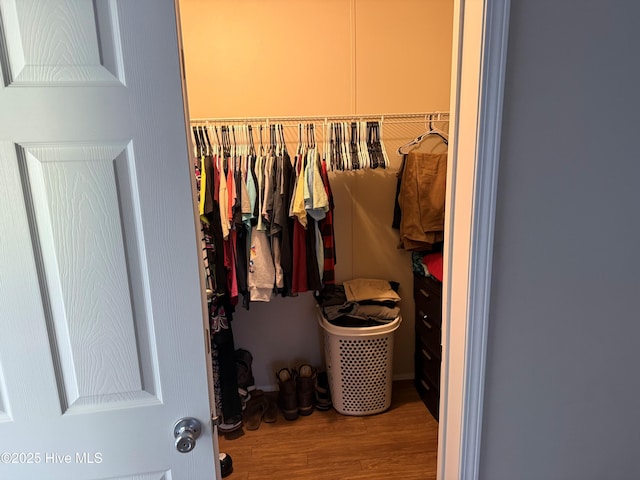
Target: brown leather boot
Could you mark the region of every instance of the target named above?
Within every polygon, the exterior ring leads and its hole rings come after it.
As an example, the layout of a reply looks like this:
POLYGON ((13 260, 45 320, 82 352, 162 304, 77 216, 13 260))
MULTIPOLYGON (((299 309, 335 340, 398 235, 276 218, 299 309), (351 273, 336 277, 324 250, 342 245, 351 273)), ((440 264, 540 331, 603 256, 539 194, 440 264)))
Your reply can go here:
POLYGON ((296 391, 295 370, 292 372, 287 368, 283 368, 276 373, 279 386, 278 399, 278 405, 282 412, 285 419, 288 420, 296 420, 298 416, 298 404, 296 391))
POLYGON ((298 410, 299 414, 304 416, 309 415, 313 412, 314 398, 315 392, 316 370, 308 364, 304 364, 299 367, 298 374, 296 380, 297 394, 298 410))

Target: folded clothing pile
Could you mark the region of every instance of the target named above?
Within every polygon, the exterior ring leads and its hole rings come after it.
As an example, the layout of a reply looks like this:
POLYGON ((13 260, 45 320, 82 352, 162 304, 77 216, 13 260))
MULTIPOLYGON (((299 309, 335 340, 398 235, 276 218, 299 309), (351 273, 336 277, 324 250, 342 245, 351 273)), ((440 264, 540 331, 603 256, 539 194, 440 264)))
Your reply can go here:
POLYGON ((400 315, 399 301, 400 297, 397 292, 399 287, 398 283, 384 280, 372 279, 356 279, 345 281, 343 285, 327 285, 316 296, 316 300, 327 320, 334 325, 344 327, 362 327, 383 325, 392 322, 400 315))
POLYGON ((443 253, 439 252, 427 253, 413 252, 412 259, 413 271, 420 276, 429 276, 441 282, 443 281, 443 253))

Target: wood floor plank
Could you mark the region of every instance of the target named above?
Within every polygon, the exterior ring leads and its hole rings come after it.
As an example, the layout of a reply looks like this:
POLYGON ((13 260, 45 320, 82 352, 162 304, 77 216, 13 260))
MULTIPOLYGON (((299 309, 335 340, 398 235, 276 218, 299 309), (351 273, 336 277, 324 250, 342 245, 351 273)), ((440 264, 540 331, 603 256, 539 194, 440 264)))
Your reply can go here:
POLYGON ((234 472, 231 480, 255 480, 276 479, 303 480, 307 479, 346 480, 387 480, 400 477, 404 480, 435 479, 437 462, 437 446, 438 424, 431 416, 417 394, 411 381, 394 382, 392 405, 386 413, 368 416, 347 416, 339 414, 333 409, 327 412, 316 411, 308 417, 300 417, 294 421, 286 421, 281 415, 274 424, 262 424, 258 430, 250 431, 244 430, 219 438, 220 450, 231 455, 234 465, 234 472))

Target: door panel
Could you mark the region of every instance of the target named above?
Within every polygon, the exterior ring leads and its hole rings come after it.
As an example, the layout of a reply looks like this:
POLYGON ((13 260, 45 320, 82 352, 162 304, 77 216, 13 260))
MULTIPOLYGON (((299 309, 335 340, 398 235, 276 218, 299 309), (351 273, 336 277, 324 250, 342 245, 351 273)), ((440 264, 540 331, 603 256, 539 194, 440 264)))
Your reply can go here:
POLYGON ((34 250, 44 268, 37 276, 45 281, 40 287, 48 301, 45 310, 50 332, 56 333, 50 338, 59 385, 64 387, 60 393, 63 414, 78 408, 92 409, 119 408, 122 402, 158 403, 153 380, 158 361, 149 357, 149 343, 156 344, 149 336, 148 320, 143 307, 134 315, 132 296, 144 294, 144 287, 131 283, 128 272, 133 269, 126 258, 141 258, 135 242, 127 255, 124 237, 135 238, 135 223, 129 222, 129 231, 125 232, 120 212, 138 203, 135 192, 128 192, 127 198, 120 198, 119 184, 134 185, 129 176, 131 172, 124 145, 94 145, 20 146, 17 157, 22 164, 22 184, 30 196, 26 202, 33 205, 32 236, 40 239, 34 250), (140 355, 137 338, 143 343, 145 355, 140 355), (87 317, 95 320, 88 326, 87 317))
POLYGON ((204 333, 199 261, 180 75, 174 2, 95 0, 0 0, 0 65, 3 81, 0 85, 0 327, 0 451, 15 457, 0 457, 0 479, 212 479, 218 460, 214 448, 207 370, 208 355, 204 333), (204 427, 195 449, 186 455, 176 451, 172 425, 186 415, 200 419, 204 427))
POLYGON ((2 5, 3 30, 6 43, 5 62, 5 85, 61 84, 79 84, 97 82, 106 84, 118 82, 114 60, 120 50, 119 42, 115 41, 118 37, 113 20, 117 18, 116 5, 113 1, 96 0, 95 4, 88 0, 51 0, 47 2, 36 0, 3 0, 2 5), (105 51, 106 63, 101 62, 101 51, 105 51))

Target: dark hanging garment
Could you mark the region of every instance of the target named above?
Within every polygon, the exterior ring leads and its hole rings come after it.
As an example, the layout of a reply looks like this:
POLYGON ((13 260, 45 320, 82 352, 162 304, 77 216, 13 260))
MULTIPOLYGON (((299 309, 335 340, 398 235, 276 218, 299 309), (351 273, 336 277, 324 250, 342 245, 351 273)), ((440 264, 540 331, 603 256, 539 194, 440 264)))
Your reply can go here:
POLYGON ((212 289, 216 294, 221 295, 228 293, 226 278, 226 271, 224 263, 224 246, 222 229, 218 202, 215 197, 216 185, 219 185, 219 174, 214 165, 215 157, 207 159, 205 163, 206 172, 205 201, 205 210, 204 214, 206 221, 202 223, 205 240, 205 246, 210 269, 212 277, 211 284, 212 289), (208 205, 206 201, 207 196, 211 199, 208 205))
POLYGON ((231 326, 233 307, 229 302, 229 297, 225 295, 210 302, 209 307, 210 332, 212 346, 214 377, 216 393, 220 395, 220 400, 224 424, 235 424, 242 420, 242 405, 238 390, 234 340, 231 326))
MULTIPOLYGON (((242 417, 242 404, 238 393, 233 336, 230 323, 233 309, 229 302, 224 261, 224 246, 217 195, 219 180, 219 174, 214 166, 215 157, 207 156, 202 160, 206 181, 203 186, 198 177, 199 199, 203 199, 200 224, 203 237, 203 244, 206 256, 204 260, 207 285, 213 292, 208 301, 208 309, 212 355, 212 369, 217 411, 221 412, 223 423, 230 425, 240 424, 242 417)), ((196 177, 201 172, 196 168, 196 177)))
POLYGON ((270 152, 266 157, 264 168, 264 180, 263 182, 264 194, 263 198, 264 200, 262 212, 264 217, 262 221, 267 230, 268 234, 272 235, 274 232, 272 229, 271 224, 273 220, 273 208, 275 185, 276 176, 275 172, 276 168, 276 157, 270 152))
POLYGON ((316 249, 316 221, 309 216, 307 216, 308 222, 305 234, 306 246, 307 279, 308 289, 314 291, 320 290, 322 286, 320 275, 318 268, 318 263, 316 249))
POLYGON ((335 275, 336 253, 333 220, 334 203, 331 189, 328 177, 326 161, 323 160, 321 167, 321 177, 329 202, 329 208, 324 219, 319 222, 320 231, 323 239, 324 255, 324 264, 322 280, 323 285, 331 285, 335 284, 335 275))
MULTIPOLYGON (((307 261, 306 238, 306 233, 305 229, 296 216, 292 217, 293 225, 293 239, 292 243, 293 249, 293 268, 292 293, 295 294, 308 291, 307 276, 307 261)), ((303 158, 301 154, 295 156, 295 163, 291 173, 291 184, 295 187, 295 183, 302 166, 303 158)))
POLYGON ((236 201, 233 208, 233 221, 236 232, 235 239, 235 272, 238 294, 243 295, 243 306, 248 309, 249 308, 248 277, 248 262, 247 239, 247 233, 246 226, 242 217, 242 182, 243 182, 241 170, 239 167, 234 174, 236 189, 236 201))
POLYGON ((214 185, 214 177, 213 156, 205 156, 204 159, 205 172, 207 180, 204 191, 201 191, 199 194, 204 196, 204 214, 206 215, 212 211, 214 207, 214 194, 215 190, 214 185))
POLYGON ((278 235, 280 239, 280 245, 281 253, 280 264, 282 269, 284 286, 281 292, 283 296, 291 295, 292 291, 293 273, 293 219, 288 216, 293 190, 292 178, 293 170, 288 152, 285 150, 283 156, 279 157, 276 172, 276 177, 278 185, 274 196, 274 220, 272 224, 272 235, 278 235))
POLYGON ((392 228, 400 230, 401 216, 402 216, 401 209, 399 203, 399 196, 401 191, 402 181, 402 177, 405 164, 406 160, 406 153, 403 157, 400 168, 397 174, 397 179, 394 206, 392 224, 392 228))
POLYGON ((256 199, 253 211, 253 215, 251 219, 251 226, 256 226, 258 222, 258 216, 260 215, 259 208, 260 207, 258 199, 260 192, 258 191, 259 187, 258 180, 255 169, 256 169, 257 157, 252 155, 251 159, 249 172, 247 174, 252 176, 254 185, 256 189, 256 199))

